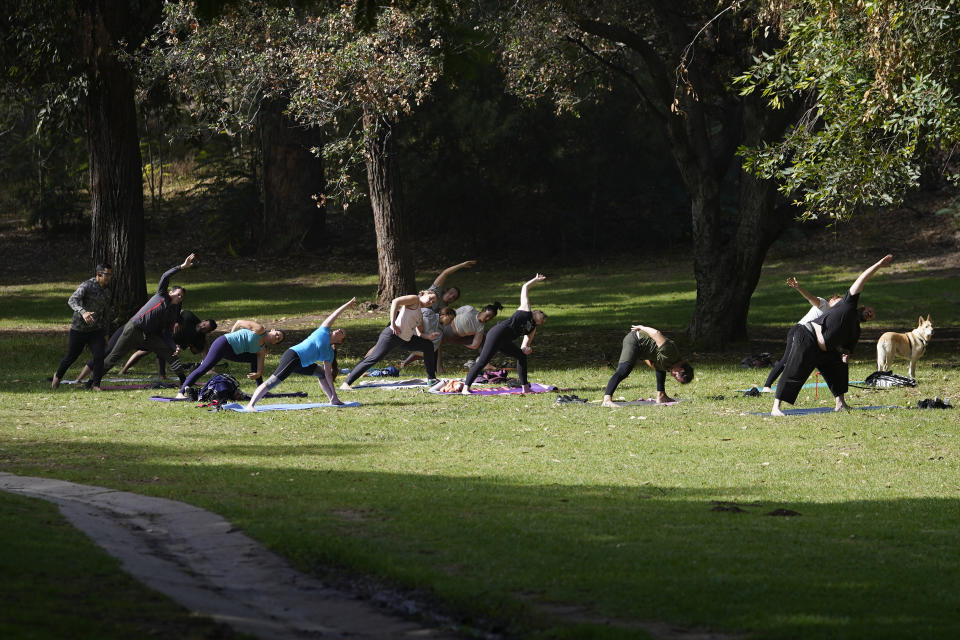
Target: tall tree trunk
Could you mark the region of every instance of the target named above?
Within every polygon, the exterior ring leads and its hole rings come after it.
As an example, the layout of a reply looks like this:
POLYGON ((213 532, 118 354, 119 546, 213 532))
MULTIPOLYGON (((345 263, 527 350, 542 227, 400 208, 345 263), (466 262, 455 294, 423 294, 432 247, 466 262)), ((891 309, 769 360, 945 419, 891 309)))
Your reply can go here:
POLYGON ((133 15, 128 3, 105 0, 76 0, 78 31, 85 63, 88 88, 86 100, 86 122, 88 142, 91 201, 91 257, 94 265, 105 261, 113 266, 114 276, 112 284, 115 294, 115 321, 123 322, 131 316, 146 298, 144 259, 144 207, 142 177, 142 162, 139 147, 133 76, 115 55, 121 41, 130 41, 133 23, 142 17, 133 15))
POLYGON ((322 144, 320 131, 300 127, 283 114, 283 104, 272 102, 263 106, 260 119, 260 127, 263 163, 263 190, 264 208, 262 241, 260 247, 261 252, 277 255, 298 247, 314 251, 325 245, 325 209, 316 198, 324 189, 324 168, 322 160, 309 150, 322 144))
POLYGON ((372 110, 365 105, 363 117, 365 136, 366 165, 371 205, 373 212, 377 245, 379 277, 377 299, 380 304, 389 304, 394 297, 415 292, 414 270, 404 222, 401 185, 396 160, 393 133, 390 127, 377 119, 372 110))

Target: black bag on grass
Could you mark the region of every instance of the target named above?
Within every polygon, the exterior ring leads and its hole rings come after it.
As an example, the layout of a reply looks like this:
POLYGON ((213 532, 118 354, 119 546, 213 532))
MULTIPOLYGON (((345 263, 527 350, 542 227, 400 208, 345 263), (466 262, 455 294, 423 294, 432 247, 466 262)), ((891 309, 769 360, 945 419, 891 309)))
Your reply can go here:
POLYGON ((879 388, 904 387, 916 387, 916 380, 910 377, 893 374, 889 371, 875 371, 866 377, 865 382, 868 385, 879 388))
POLYGON ((220 403, 233 400, 235 399, 240 386, 239 382, 235 378, 228 374, 216 374, 207 381, 199 391, 197 398, 198 402, 208 403, 215 402, 220 403))

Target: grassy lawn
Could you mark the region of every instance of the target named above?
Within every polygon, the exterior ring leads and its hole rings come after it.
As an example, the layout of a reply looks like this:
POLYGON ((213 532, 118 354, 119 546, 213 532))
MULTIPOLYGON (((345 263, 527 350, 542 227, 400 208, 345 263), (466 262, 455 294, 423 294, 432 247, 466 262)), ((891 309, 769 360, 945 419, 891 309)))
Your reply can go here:
MULTIPOLYGON (((845 290, 861 267, 831 270, 773 263, 766 268, 750 309, 753 333, 770 339, 724 353, 692 354, 697 379, 683 388, 669 380, 667 391, 683 400, 673 407, 554 405, 555 394, 484 398, 442 397, 411 390, 343 392, 364 405, 358 409, 234 414, 148 401, 154 391, 91 393, 65 387, 53 393, 46 384, 66 346, 67 298, 84 274, 60 282, 2 286, 0 430, 0 470, 77 481, 185 501, 219 513, 305 571, 326 574, 332 566, 416 592, 471 624, 527 638, 644 637, 643 623, 655 623, 765 638, 955 638, 960 632, 960 475, 956 411, 896 409, 773 419, 744 412, 769 411, 772 398, 745 398, 738 390, 762 383, 767 371, 740 368, 741 358, 762 349, 780 352, 786 329, 806 311, 802 298, 782 284, 789 274, 820 296, 845 290), (800 515, 767 515, 785 509, 800 515)), ((687 270, 658 265, 627 272, 609 267, 547 271, 548 281, 531 289, 532 304, 550 316, 534 343, 530 378, 597 401, 619 355, 620 339, 631 322, 643 322, 678 337, 691 312, 696 292, 687 270)), ((376 278, 347 273, 304 274, 271 280, 240 271, 224 285, 199 270, 185 273, 186 307, 225 326, 240 317, 289 328, 297 338, 350 296, 371 300, 376 278)), ((865 326, 850 378, 859 381, 876 368, 874 342, 881 331, 913 329, 918 315, 930 313, 938 330, 960 317, 960 284, 955 276, 897 262, 868 282, 862 301, 877 307, 878 319, 865 326)), ((960 403, 958 341, 935 337, 918 367, 918 389, 850 390, 850 404, 916 406, 916 400, 937 395, 960 403)), ((476 269, 450 279, 466 292, 460 302, 478 307, 499 299, 510 313, 529 274, 476 269)), ((341 317, 350 337, 340 360, 349 367, 372 345, 385 316, 359 308, 341 317)), ((59 545, 63 527, 48 508, 0 496, 0 507, 18 509, 34 528, 30 538, 59 545)), ((54 565, 17 583, 43 607, 69 599, 54 565)), ((617 391, 628 399, 654 393, 653 374, 638 369, 617 391)), ((293 376, 278 391, 306 390, 313 401, 323 398, 315 380, 293 376)), ((798 406, 833 406, 828 391, 802 391, 798 406)), ((456 375, 473 353, 461 348, 444 356, 456 375)), ((117 606, 118 624, 130 622, 124 606, 117 606)), ((32 637, 14 626, 4 637, 32 637)), ((145 358, 138 371, 153 372, 154 363, 145 358)), ((268 372, 283 351, 268 356, 268 372)))

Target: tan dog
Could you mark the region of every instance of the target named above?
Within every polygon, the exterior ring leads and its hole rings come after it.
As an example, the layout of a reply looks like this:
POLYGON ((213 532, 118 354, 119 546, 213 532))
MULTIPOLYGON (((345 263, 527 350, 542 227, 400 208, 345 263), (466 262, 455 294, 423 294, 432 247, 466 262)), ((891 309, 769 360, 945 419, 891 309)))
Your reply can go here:
POLYGON ((894 356, 908 358, 910 362, 908 374, 911 378, 915 377, 915 368, 917 360, 924 355, 927 345, 933 334, 933 326, 928 313, 927 318, 919 317, 917 328, 907 333, 886 332, 880 337, 877 344, 877 365, 879 371, 891 371, 894 356))

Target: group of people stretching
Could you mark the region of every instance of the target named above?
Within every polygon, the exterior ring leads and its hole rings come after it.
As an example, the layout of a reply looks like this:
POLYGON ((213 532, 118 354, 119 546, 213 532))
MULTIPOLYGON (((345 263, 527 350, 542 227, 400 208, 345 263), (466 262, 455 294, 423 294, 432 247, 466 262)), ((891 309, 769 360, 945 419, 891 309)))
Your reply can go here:
MULTIPOLYGON (((91 387, 99 389, 102 376, 133 350, 136 357, 151 350, 177 374, 181 384, 177 398, 186 398, 195 383, 224 359, 250 364, 249 378, 259 383, 246 408, 252 412, 260 399, 293 373, 315 376, 331 404, 342 405, 333 382, 337 374, 336 347, 346 341, 346 330, 332 327, 343 311, 357 303, 354 297, 330 314, 306 339, 285 350, 275 371, 263 381, 266 347, 284 342, 284 333, 249 320, 237 320, 229 332, 214 339, 199 365, 188 376, 178 357, 181 347, 174 335, 192 325, 191 335, 207 333, 217 326, 213 320, 202 321, 182 309, 184 287, 168 285, 173 275, 192 266, 196 257, 191 253, 183 263, 163 273, 156 292, 108 341, 107 334, 112 296, 109 286, 113 271, 108 264, 97 265, 95 276, 81 284, 67 302, 74 311, 66 353, 52 379, 52 388, 58 387, 67 369, 87 346, 94 357, 86 364, 92 374, 91 387)), ((446 342, 480 350, 463 382, 462 394, 470 394, 473 383, 498 352, 516 358, 517 376, 523 392, 530 392, 527 363, 535 336, 548 317, 542 310, 530 308, 529 287, 547 279, 539 273, 521 286, 519 308, 484 335, 484 327, 503 307, 498 301, 479 310, 467 305, 455 310, 449 306, 461 296, 458 287, 442 288, 448 275, 476 263, 469 260, 444 270, 426 290, 392 299, 388 321, 374 345, 348 375, 339 390, 350 389, 363 374, 397 348, 423 358, 429 382, 436 383, 439 351, 446 342)), ((812 304, 811 310, 788 332, 786 350, 769 375, 763 391, 769 391, 779 375, 783 377, 776 389, 772 415, 782 416, 781 402, 794 403, 803 384, 815 368, 819 369, 835 398, 837 411, 848 407, 844 398, 848 383, 848 358, 859 338, 861 322, 874 318, 872 307, 857 306, 865 281, 893 258, 889 254, 860 274, 844 297, 816 298, 801 288, 794 277, 786 281, 812 304)), ((681 357, 676 344, 655 328, 637 324, 624 336, 618 367, 606 385, 602 405, 615 407, 612 394, 640 361, 655 370, 658 403, 673 402, 664 389, 667 372, 682 385, 694 379, 693 367, 681 357)), ((190 348, 198 348, 194 337, 190 348)))

